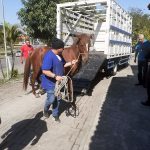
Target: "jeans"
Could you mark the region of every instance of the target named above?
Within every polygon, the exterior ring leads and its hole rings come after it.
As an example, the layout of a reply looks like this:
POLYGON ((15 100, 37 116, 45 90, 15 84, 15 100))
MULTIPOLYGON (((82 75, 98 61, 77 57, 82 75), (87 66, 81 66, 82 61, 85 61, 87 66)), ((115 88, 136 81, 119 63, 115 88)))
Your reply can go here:
POLYGON ((147 77, 146 84, 147 86, 147 90, 148 100, 150 103, 150 62, 148 66, 147 77))
POLYGON ((52 112, 53 117, 54 116, 58 116, 59 114, 59 110, 58 110, 60 102, 61 101, 57 99, 54 94, 54 90, 48 90, 47 92, 46 90, 47 96, 45 103, 44 110, 44 111, 48 112, 49 109, 52 103, 52 110, 53 108, 52 112))

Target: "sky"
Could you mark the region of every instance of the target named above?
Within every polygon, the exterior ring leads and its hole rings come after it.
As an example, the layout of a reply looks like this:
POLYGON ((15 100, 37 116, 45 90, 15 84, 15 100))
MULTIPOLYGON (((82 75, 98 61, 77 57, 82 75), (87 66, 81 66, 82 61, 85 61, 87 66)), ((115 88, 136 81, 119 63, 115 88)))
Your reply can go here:
MULTIPOLYGON (((17 13, 23 6, 21 2, 21 0, 3 0, 4 8, 4 15, 5 21, 10 23, 11 24, 21 23, 20 22, 18 19, 17 13)), ((0 23, 2 23, 2 7, 1 0, 0 1, 0 23)))
MULTIPOLYGON (((11 23, 9 24, 13 24, 20 23, 18 19, 17 13, 23 6, 21 2, 21 0, 3 0, 4 8, 4 13, 5 21, 11 23)), ((130 7, 131 9, 132 7, 141 9, 144 13, 146 13, 150 14, 150 10, 147 9, 147 6, 150 2, 150 0, 116 0, 119 4, 121 6, 126 10, 128 11, 130 7)), ((0 23, 2 23, 2 7, 1 0, 0 1, 0 23)))
POLYGON ((128 11, 131 7, 133 8, 137 8, 141 9, 144 13, 150 14, 150 9, 149 11, 147 7, 150 2, 150 0, 116 0, 119 4, 121 6, 126 10, 128 11))

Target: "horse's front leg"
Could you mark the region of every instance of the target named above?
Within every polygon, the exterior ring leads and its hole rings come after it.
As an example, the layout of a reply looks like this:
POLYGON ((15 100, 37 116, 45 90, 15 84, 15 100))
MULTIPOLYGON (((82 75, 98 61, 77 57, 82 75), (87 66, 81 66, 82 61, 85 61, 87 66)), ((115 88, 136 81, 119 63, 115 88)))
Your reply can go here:
POLYGON ((71 79, 71 77, 69 81, 68 79, 68 98, 69 102, 73 102, 73 97, 74 99, 73 94, 73 84, 71 79))
POLYGON ((69 80, 68 83, 68 97, 67 95, 68 99, 68 100, 70 104, 66 111, 66 115, 69 116, 69 115, 73 117, 79 116, 78 115, 79 112, 77 107, 76 104, 76 99, 73 94, 73 87, 72 80, 69 80))
POLYGON ((89 58, 89 56, 88 52, 85 52, 82 56, 82 61, 85 65, 86 64, 89 58))

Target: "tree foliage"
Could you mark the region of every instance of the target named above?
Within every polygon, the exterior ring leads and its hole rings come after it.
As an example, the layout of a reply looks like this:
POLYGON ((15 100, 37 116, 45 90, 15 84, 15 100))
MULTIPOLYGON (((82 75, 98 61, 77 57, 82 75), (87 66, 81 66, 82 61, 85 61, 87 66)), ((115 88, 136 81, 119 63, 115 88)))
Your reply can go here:
POLYGON ((132 24, 132 31, 133 39, 132 37, 133 42, 133 46, 137 41, 137 38, 138 34, 144 34, 145 38, 149 40, 150 40, 150 15, 146 14, 143 13, 142 10, 138 9, 133 9, 133 7, 130 11, 130 15, 133 17, 132 24))
MULTIPOLYGON (((21 0, 23 5, 23 8, 20 9, 18 13, 18 15, 22 25, 27 27, 26 28, 28 35, 34 38, 39 38, 44 40, 48 42, 48 44, 55 35, 56 37, 56 4, 57 4, 65 2, 77 1, 75 0, 21 0)), ((139 33, 143 33, 147 39, 150 39, 150 27, 149 29, 150 21, 150 17, 148 14, 144 14, 140 9, 132 9, 131 8, 130 13, 133 18, 133 45, 136 41, 137 40, 137 36, 139 33)))
MULTIPOLYGON (((12 59, 12 64, 11 73, 11 77, 12 77, 14 70, 14 64, 15 60, 14 53, 14 44, 19 36, 20 36, 22 32, 20 30, 18 26, 19 25, 10 25, 10 24, 5 22, 4 26, 5 26, 6 43, 10 48, 12 59)), ((0 43, 3 43, 4 35, 4 33, 2 29, 0 31, 0 43)), ((3 73, 4 79, 5 77, 3 73)))
MULTIPOLYGON (((22 3, 24 7, 19 10, 18 15, 22 25, 26 26, 27 27, 27 31, 31 37, 32 36, 34 38, 38 38, 43 39, 47 41, 50 41, 56 34, 56 4, 70 1, 70 0, 22 0, 22 3)), ((72 0, 73 1, 75 0, 72 0)))
MULTIPOLYGON (((13 51, 13 46, 17 39, 21 34, 22 33, 19 28, 18 25, 10 25, 9 23, 5 22, 4 27, 5 25, 5 33, 7 46, 10 46, 13 51)), ((4 33, 2 28, 0 31, 0 43, 4 43, 3 38, 4 40, 4 33)))

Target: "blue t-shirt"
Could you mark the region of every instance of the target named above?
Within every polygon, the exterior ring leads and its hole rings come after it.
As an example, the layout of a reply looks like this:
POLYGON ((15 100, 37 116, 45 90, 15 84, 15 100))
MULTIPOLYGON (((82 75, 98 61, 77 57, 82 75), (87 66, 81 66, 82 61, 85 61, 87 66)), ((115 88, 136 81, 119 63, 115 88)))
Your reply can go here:
MULTIPOLYGON (((42 68, 42 70, 49 70, 55 74, 61 76, 65 75, 64 74, 64 66, 65 62, 63 58, 58 56, 54 54, 52 50, 49 50, 45 55, 43 59, 42 68)), ((56 80, 53 78, 49 77, 44 74, 42 74, 42 81, 41 85, 43 89, 48 90, 53 90, 55 87, 56 80)))
POLYGON ((142 47, 144 47, 142 46, 146 44, 147 40, 143 40, 145 41, 143 43, 139 42, 136 44, 135 49, 138 54, 138 61, 145 61, 145 55, 142 47))

